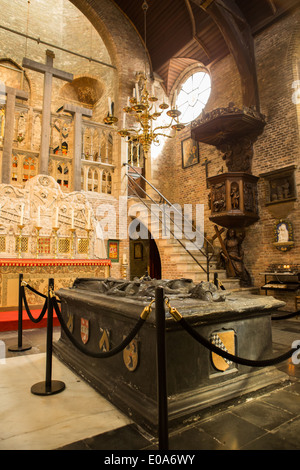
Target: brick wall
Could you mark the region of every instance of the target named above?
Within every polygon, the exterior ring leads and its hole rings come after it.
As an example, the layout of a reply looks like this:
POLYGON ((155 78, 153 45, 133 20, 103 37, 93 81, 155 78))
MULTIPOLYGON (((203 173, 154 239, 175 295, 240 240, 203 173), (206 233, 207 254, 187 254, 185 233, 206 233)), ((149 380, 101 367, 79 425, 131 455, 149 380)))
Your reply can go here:
MULTIPOLYGON (((299 107, 292 102, 293 81, 299 79, 297 68, 297 58, 299 54, 300 32, 299 28, 300 12, 298 10, 291 15, 282 19, 255 37, 255 48, 261 107, 261 112, 266 116, 267 124, 264 132, 254 145, 253 174, 258 176, 262 173, 294 164, 299 165, 299 107)), ((205 207, 205 232, 209 235, 213 235, 213 224, 209 221, 208 196, 205 179, 204 157, 210 161, 208 169, 209 176, 214 176, 222 169, 227 170, 220 153, 213 147, 200 143, 200 164, 183 170, 181 164, 181 141, 190 135, 189 125, 173 140, 168 142, 161 154, 155 161, 153 167, 154 181, 169 200, 180 204, 189 203, 203 203, 205 207)), ((300 224, 299 201, 298 198, 287 211, 285 207, 279 212, 284 218, 293 223, 295 243, 295 247, 288 252, 282 252, 273 247, 274 227, 278 219, 266 204, 265 180, 261 178, 258 185, 258 199, 260 220, 246 230, 246 237, 243 245, 245 253, 245 263, 251 275, 255 286, 261 286, 264 280, 260 274, 272 263, 285 264, 300 264, 300 224)), ((241 106, 242 100, 239 76, 233 59, 229 56, 210 68, 212 83, 212 93, 205 110, 209 112, 213 109, 225 106, 231 101, 237 106, 241 106)), ((300 178, 299 172, 296 170, 296 185, 299 193, 300 178)), ((284 296, 285 300, 289 299, 289 307, 293 304, 290 296, 284 296)))

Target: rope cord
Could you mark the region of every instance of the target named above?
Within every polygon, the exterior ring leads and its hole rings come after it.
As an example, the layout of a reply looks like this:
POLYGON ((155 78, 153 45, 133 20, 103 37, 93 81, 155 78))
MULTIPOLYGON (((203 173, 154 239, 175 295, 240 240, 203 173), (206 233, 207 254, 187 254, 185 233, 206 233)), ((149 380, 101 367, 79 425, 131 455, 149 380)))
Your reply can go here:
POLYGON ((294 312, 289 314, 284 315, 276 316, 271 317, 271 319, 272 321, 281 320, 292 318, 298 315, 300 315, 300 311, 296 311, 298 312, 294 312))
POLYGON ((82 345, 75 339, 65 323, 58 305, 57 300, 53 295, 52 299, 53 305, 58 318, 65 333, 75 347, 79 349, 83 353, 91 357, 96 358, 107 358, 113 356, 121 351, 126 348, 139 331, 145 322, 146 318, 141 316, 135 326, 126 338, 117 346, 109 351, 102 352, 96 353, 85 350, 87 349, 82 345))
POLYGON ((190 326, 182 316, 175 308, 171 307, 168 300, 166 302, 170 313, 177 322, 196 340, 205 347, 218 355, 235 363, 252 367, 264 367, 274 365, 286 360, 290 358, 294 353, 294 352, 300 348, 300 345, 277 357, 263 360, 252 360, 239 357, 231 354, 214 345, 208 340, 198 333, 195 329, 190 326))
POLYGON ((292 349, 280 356, 274 358, 263 360, 252 360, 241 358, 226 352, 219 348, 203 337, 197 332, 182 318, 179 322, 181 325, 190 335, 204 346, 213 352, 235 363, 252 367, 264 367, 274 365, 279 363, 290 358, 293 354, 298 348, 292 349))
POLYGON ((47 297, 48 296, 39 292, 24 281, 22 283, 22 287, 26 287, 33 292, 38 295, 46 299, 47 297))
POLYGON ((24 286, 21 286, 21 295, 23 299, 24 305, 29 318, 30 318, 31 321, 35 323, 39 323, 45 315, 47 311, 48 304, 48 300, 46 296, 46 298, 41 312, 39 316, 36 318, 33 317, 29 308, 28 303, 26 297, 24 286))

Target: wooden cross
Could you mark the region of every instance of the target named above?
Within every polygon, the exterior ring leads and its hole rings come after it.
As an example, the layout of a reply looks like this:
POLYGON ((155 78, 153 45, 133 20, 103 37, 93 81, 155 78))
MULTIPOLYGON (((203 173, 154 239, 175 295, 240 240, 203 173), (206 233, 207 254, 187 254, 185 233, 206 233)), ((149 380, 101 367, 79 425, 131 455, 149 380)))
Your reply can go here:
POLYGON ((225 228, 223 228, 220 230, 219 230, 217 225, 214 226, 214 227, 216 234, 212 237, 212 241, 214 241, 217 237, 219 241, 223 252, 226 258, 226 261, 228 269, 228 273, 230 277, 235 277, 236 275, 234 267, 231 261, 230 257, 228 253, 221 235, 225 230, 225 228))
POLYGON ((73 78, 73 74, 68 73, 57 69, 53 67, 53 60, 55 55, 52 51, 48 50, 46 52, 46 63, 42 64, 26 58, 23 58, 22 67, 44 74, 44 89, 43 100, 42 123, 41 138, 40 161, 40 168, 39 172, 42 174, 48 174, 50 140, 51 120, 51 104, 52 82, 52 77, 58 78, 64 81, 72 82, 73 78))
POLYGON ((7 184, 11 184, 11 172, 12 162, 11 164, 14 132, 15 104, 16 99, 28 100, 28 93, 22 90, 6 86, 4 83, 0 83, 0 95, 6 95, 5 125, 4 132, 4 139, 2 159, 2 167, 1 182, 7 184))
POLYGON ((205 160, 203 164, 201 165, 204 166, 205 166, 206 178, 206 187, 209 188, 209 185, 207 181, 208 175, 208 166, 211 162, 212 161, 208 161, 207 157, 205 157, 205 160))
POLYGON ((63 108, 65 112, 68 112, 74 115, 74 145, 73 168, 73 191, 81 191, 81 166, 82 144, 82 116, 92 117, 92 110, 90 109, 70 104, 65 104, 63 108))

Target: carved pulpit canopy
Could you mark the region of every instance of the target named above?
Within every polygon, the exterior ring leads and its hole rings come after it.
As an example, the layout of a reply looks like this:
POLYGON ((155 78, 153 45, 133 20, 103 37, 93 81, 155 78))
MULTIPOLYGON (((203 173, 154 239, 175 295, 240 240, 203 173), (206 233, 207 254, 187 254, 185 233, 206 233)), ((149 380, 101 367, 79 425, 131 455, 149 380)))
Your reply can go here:
POLYGON ((201 116, 196 120, 192 122, 191 129, 192 138, 200 142, 212 145, 222 152, 229 172, 241 172, 251 173, 252 160, 253 156, 253 144, 263 131, 266 124, 264 116, 252 108, 244 107, 241 109, 236 107, 233 103, 229 103, 228 108, 219 108, 209 113, 203 112, 201 116))

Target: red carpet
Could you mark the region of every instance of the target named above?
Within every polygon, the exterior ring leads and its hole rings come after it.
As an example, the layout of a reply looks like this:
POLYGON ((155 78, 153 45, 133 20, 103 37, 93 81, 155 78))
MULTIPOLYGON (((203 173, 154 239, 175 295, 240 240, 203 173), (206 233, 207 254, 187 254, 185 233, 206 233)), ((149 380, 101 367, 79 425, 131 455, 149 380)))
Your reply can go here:
MULTIPOLYGON (((18 311, 8 311, 6 312, 0 312, 0 332, 9 331, 18 331, 18 311)), ((22 317, 22 329, 25 330, 27 329, 42 328, 47 326, 47 312, 41 321, 37 323, 32 322, 29 318, 26 311, 24 309, 22 317)), ((59 321, 54 311, 53 314, 53 326, 59 326, 59 321)), ((39 314, 40 314, 41 310, 32 310, 31 313, 34 318, 38 318, 39 314)))

